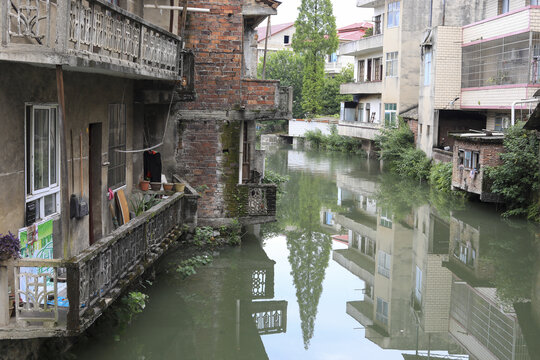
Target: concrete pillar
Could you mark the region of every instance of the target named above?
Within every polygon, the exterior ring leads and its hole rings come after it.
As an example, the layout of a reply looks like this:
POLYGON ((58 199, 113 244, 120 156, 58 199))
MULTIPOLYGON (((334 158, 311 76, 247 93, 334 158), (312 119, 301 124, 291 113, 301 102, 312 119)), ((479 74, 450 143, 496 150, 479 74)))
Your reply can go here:
POLYGON ((9 302, 8 281, 8 270, 7 266, 0 265, 0 326, 4 326, 9 324, 9 302))

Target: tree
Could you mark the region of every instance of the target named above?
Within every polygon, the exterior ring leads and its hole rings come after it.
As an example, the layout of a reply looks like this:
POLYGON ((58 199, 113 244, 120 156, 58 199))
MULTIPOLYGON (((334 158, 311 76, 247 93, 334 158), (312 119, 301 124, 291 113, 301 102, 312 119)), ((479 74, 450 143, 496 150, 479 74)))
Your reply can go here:
POLYGON ((304 111, 314 114, 321 112, 321 103, 323 91, 325 55, 329 55, 337 50, 338 42, 335 19, 333 12, 332 4, 330 0, 302 0, 299 10, 299 14, 295 24, 296 31, 292 42, 292 46, 294 50, 302 55, 304 59, 303 79, 302 104, 304 111))
POLYGON ((341 73, 334 76, 325 76, 323 83, 323 94, 321 106, 322 108, 320 113, 323 115, 334 115, 340 113, 340 106, 341 102, 352 101, 352 95, 340 95, 340 84, 353 82, 354 78, 354 70, 351 64, 348 66, 342 69, 341 73))
POLYGON ((533 221, 538 215, 537 203, 534 197, 540 186, 540 175, 538 157, 538 149, 539 143, 534 132, 523 129, 523 124, 517 124, 507 130, 503 144, 505 152, 501 154, 502 165, 486 169, 488 176, 493 182, 491 190, 495 193, 501 195, 504 199, 507 206, 507 211, 502 216, 529 216, 533 221))
MULTIPOLYGON (((266 78, 271 79, 280 80, 280 85, 293 87, 293 118, 303 118, 304 114, 302 106, 303 61, 302 57, 294 52, 287 50, 282 50, 268 54, 266 66, 266 78)), ((262 74, 262 69, 263 65, 261 60, 258 65, 258 70, 259 78, 262 74)))

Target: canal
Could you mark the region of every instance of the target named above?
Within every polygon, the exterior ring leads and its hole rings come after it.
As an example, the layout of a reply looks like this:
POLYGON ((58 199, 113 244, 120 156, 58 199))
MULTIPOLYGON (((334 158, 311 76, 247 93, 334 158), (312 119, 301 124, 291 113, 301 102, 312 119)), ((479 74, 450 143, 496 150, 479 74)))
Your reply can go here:
POLYGON ((324 359, 416 359, 439 359, 536 359, 540 353, 538 345, 540 322, 540 264, 532 226, 524 222, 503 221, 492 207, 443 196, 418 183, 411 183, 380 172, 378 163, 343 154, 288 150, 269 152, 266 160, 267 168, 289 178, 278 201, 278 222, 255 228, 246 233, 241 247, 227 249, 194 275, 182 280, 175 272, 177 254, 170 254, 158 267, 155 280, 143 290, 149 297, 145 310, 128 321, 101 319, 65 357, 72 359, 324 359))

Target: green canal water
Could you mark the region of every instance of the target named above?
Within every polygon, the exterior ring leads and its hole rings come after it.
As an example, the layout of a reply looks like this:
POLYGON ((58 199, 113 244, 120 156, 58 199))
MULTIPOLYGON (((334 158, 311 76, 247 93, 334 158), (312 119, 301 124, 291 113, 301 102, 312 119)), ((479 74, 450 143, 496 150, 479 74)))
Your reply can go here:
POLYGON ((503 221, 492 207, 477 203, 461 201, 434 193, 424 186, 380 173, 379 163, 341 154, 298 151, 288 149, 267 154, 266 167, 289 178, 278 201, 278 222, 251 229, 244 235, 242 246, 224 250, 212 263, 185 280, 172 272, 179 254, 170 254, 158 268, 155 280, 142 290, 150 297, 145 310, 123 325, 108 321, 99 321, 65 357, 76 359, 273 359, 314 359, 337 360, 360 359, 540 359, 540 265, 534 227, 524 222, 503 221))

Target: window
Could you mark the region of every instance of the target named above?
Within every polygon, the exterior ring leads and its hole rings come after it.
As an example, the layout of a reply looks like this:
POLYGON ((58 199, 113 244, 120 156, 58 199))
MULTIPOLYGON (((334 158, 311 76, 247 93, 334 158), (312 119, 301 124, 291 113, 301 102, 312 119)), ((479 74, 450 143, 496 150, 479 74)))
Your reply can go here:
POLYGON ((364 105, 363 103, 359 103, 358 106, 358 114, 357 121, 361 122, 365 122, 366 121, 363 116, 364 114, 364 105))
POLYGON ((391 278, 390 277, 391 255, 381 250, 379 250, 378 261, 378 273, 383 276, 387 278, 391 278))
POLYGON ((56 105, 26 105, 26 182, 27 194, 26 198, 27 208, 35 209, 35 216, 27 220, 28 226, 37 220, 45 218, 60 212, 60 156, 58 129, 57 109, 56 105))
POLYGON ((334 63, 337 62, 337 53, 332 53, 329 57, 329 61, 330 63, 334 63))
POLYGON ((498 14, 503 14, 509 12, 509 0, 499 0, 498 7, 498 14))
POLYGON ((290 36, 288 35, 284 35, 284 44, 289 44, 290 42, 290 36))
POLYGON ((530 5, 534 6, 538 6, 539 5, 539 1, 537 0, 531 0, 530 3, 530 5))
POLYGON ((370 122, 370 115, 371 117, 370 108, 370 103, 366 103, 365 106, 365 115, 364 122, 370 122))
POLYGON ((395 2, 390 2, 388 5, 388 9, 387 20, 388 28, 395 27, 399 26, 400 5, 400 4, 399 0, 395 2))
POLYGON ((358 70, 357 81, 359 82, 363 82, 365 78, 364 71, 365 73, 365 60, 360 60, 358 63, 358 70))
POLYGON ((422 134, 422 130, 423 124, 419 124, 418 128, 419 130, 419 134, 421 135, 422 134))
POLYGON ((501 131, 509 127, 509 121, 508 117, 502 115, 498 115, 495 117, 494 130, 497 131, 501 131))
POLYGON ((392 52, 390 53, 386 53, 386 76, 389 77, 397 77, 398 75, 398 52, 392 52))
POLYGON ((109 104, 109 141, 108 154, 110 164, 108 170, 108 187, 112 189, 116 189, 126 184, 126 154, 116 150, 126 150, 126 113, 124 104, 109 104))
POLYGON ((430 134, 430 125, 427 125, 426 131, 426 135, 429 136, 430 134))
POLYGON ((390 127, 396 127, 397 125, 397 104, 393 103, 395 104, 385 104, 385 126, 390 127))
POLYGON ((388 325, 388 303, 381 299, 381 298, 377 297, 376 319, 378 321, 385 325, 388 325))
POLYGON ((478 170, 480 169, 479 158, 479 152, 475 151, 464 150, 460 149, 458 152, 458 165, 462 165, 464 168, 469 169, 474 169, 478 170))
POLYGON ((382 79, 382 58, 377 58, 373 59, 373 81, 381 81, 382 79))
POLYGON ((432 54, 431 50, 426 50, 425 54, 424 55, 424 85, 430 85, 431 81, 431 72, 432 54))
POLYGON ((382 208, 381 211, 380 221, 380 225, 387 228, 392 228, 392 220, 391 215, 388 210, 387 208, 382 208))
POLYGON ((374 25, 373 30, 373 35, 377 35, 382 33, 381 29, 382 21, 382 15, 378 15, 373 18, 374 25))

